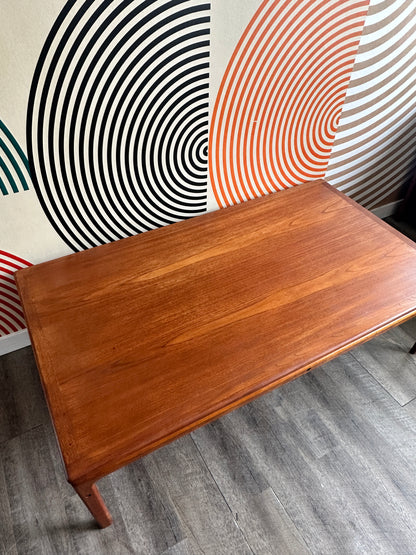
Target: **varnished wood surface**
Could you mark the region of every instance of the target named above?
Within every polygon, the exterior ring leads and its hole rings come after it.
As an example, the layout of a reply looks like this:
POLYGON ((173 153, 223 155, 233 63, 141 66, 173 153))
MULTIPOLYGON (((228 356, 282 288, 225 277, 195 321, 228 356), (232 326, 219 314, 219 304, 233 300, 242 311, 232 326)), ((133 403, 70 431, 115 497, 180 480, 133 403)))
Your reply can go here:
POLYGON ((416 251, 412 245, 341 194, 319 181, 274 195, 20 271, 16 276, 40 371, 70 480, 74 484, 96 479, 275 386, 294 377, 416 313, 416 251))
POLYGON ((372 362, 369 370, 355 359, 355 349, 218 420, 123 468, 100 481, 100 489, 114 517, 114 526, 98 531, 84 505, 65 480, 58 449, 47 412, 30 347, 0 358, 0 407, 5 417, 0 420, 0 553, 15 555, 39 554, 44 555, 243 555, 415 555, 416 537, 416 398, 402 406, 394 399, 390 384, 407 389, 407 378, 401 383, 403 363, 416 376, 416 358, 406 353, 416 338, 416 320, 412 320, 360 346, 363 363, 375 352, 374 340, 387 356, 377 364, 384 387, 372 376, 377 363, 372 362))

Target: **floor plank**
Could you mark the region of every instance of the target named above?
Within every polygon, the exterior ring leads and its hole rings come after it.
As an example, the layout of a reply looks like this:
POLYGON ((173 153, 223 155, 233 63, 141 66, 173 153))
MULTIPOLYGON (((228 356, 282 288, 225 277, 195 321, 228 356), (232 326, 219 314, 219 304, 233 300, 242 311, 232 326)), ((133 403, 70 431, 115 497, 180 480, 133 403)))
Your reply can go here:
POLYGON ((220 553, 224 545, 228 545, 230 552, 248 554, 252 552, 222 492, 218 487, 190 435, 178 440, 178 446, 172 444, 145 458, 144 462, 154 483, 158 485, 166 506, 169 506, 172 513, 178 515, 181 527, 184 531, 183 537, 192 538, 203 553, 220 553))
MULTIPOLYGON (((229 415, 219 421, 204 427, 193 434, 193 438, 226 500, 249 544, 255 553, 268 554, 275 554, 278 545, 281 553, 295 553, 300 555, 310 553, 302 538, 260 470, 256 463, 256 452, 247 451, 244 441, 246 430, 233 415, 229 415)), ((241 415, 244 409, 236 412, 241 415)), ((262 434, 260 427, 258 431, 262 434)))
POLYGON ((353 350, 352 354, 402 406, 416 397, 416 356, 408 353, 410 348, 416 340, 407 333, 404 328, 398 327, 381 336, 376 337, 372 341, 353 350))
POLYGON ((28 347, 0 357, 0 389, 1 393, 0 414, 0 443, 17 436, 41 424, 49 423, 49 416, 44 399, 38 374, 33 371, 34 365, 32 350, 28 347))
POLYGON ((2 465, 0 463, 0 553, 15 555, 18 553, 15 536, 13 530, 13 524, 12 507, 10 504, 9 496, 6 495, 7 487, 6 479, 2 465))

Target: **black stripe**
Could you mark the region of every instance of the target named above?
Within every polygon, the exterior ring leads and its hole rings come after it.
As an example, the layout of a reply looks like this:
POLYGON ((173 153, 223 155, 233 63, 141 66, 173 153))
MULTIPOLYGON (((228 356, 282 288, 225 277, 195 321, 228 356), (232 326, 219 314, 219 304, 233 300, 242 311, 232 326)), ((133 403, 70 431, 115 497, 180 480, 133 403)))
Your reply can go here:
POLYGON ((159 4, 154 0, 145 1, 133 9, 109 32, 112 21, 132 5, 131 0, 123 1, 113 8, 112 1, 87 0, 81 3, 73 0, 66 4, 48 36, 36 67, 30 93, 27 122, 28 155, 34 186, 44 211, 56 231, 74 251, 148 229, 202 211, 205 207, 206 185, 202 180, 206 161, 194 147, 205 135, 208 139, 208 124, 206 111, 198 115, 201 95, 207 101, 208 93, 198 94, 208 88, 208 73, 198 73, 208 68, 208 63, 197 63, 208 56, 208 51, 191 54, 195 49, 208 48, 210 42, 199 39, 210 33, 208 29, 191 29, 197 25, 208 25, 210 17, 196 17, 198 13, 209 10, 209 3, 185 7, 157 22, 148 30, 143 27, 173 7, 181 7, 189 0, 176 0, 159 5, 131 28, 130 21, 153 4, 159 4), (187 92, 190 114, 195 113, 195 127, 180 154, 186 174, 181 170, 176 176, 170 171, 168 158, 163 165, 162 154, 157 150, 156 139, 167 132, 169 126, 176 130, 171 118, 171 104, 182 88, 192 83, 201 83, 187 92), (161 123, 148 110, 143 111, 143 100, 134 110, 134 116, 143 115, 134 138, 134 124, 127 125, 129 114, 141 91, 151 85, 159 95, 168 92, 161 123), (151 167, 147 172, 145 156, 137 151, 141 138, 149 145, 164 177, 162 185, 153 183, 148 177, 156 178, 151 167), (106 78, 105 74, 113 56, 127 41, 137 36, 106 78), (83 43, 92 23, 110 8, 110 13, 87 43, 83 43), (95 67, 100 67, 85 103, 84 93, 95 67), (192 63, 192 69, 186 68, 172 81, 170 73, 192 63), (96 8, 88 20, 81 25, 80 21, 95 3, 96 8), (159 43, 180 32, 180 37, 161 47, 159 43), (112 119, 110 115, 118 92, 122 91, 112 119), (111 165, 115 147, 119 155, 115 168, 111 165), (141 184, 138 160, 141 160, 145 182, 141 184), (119 78, 117 74, 132 55, 132 60, 119 78), (76 127, 80 125, 80 142, 75 146, 76 127), (132 84, 135 92, 126 106, 127 98, 132 84), (60 40, 55 39, 65 23, 67 26, 60 40), (89 52, 99 41, 100 45, 92 58, 89 52), (37 150, 33 142, 35 128, 37 136, 37 150), (104 153, 106 131, 109 145, 104 153), (145 64, 141 61, 146 54, 151 54, 145 64), (112 86, 112 93, 106 101, 105 95, 112 86), (120 122, 122 131, 116 136, 116 129, 120 122), (149 70, 147 81, 140 74, 149 70), (143 47, 143 41, 153 37, 149 44, 143 47), (53 142, 58 133, 58 150, 53 142), (184 21, 177 21, 190 15, 194 18, 184 21), (165 202, 179 204, 181 208, 171 206, 165 202), (78 89, 79 74, 84 74, 78 89), (128 175, 125 183, 121 178, 122 174, 128 175), (46 68, 48 55, 52 60, 46 68), (76 173, 78 164, 82 174, 76 173), (72 68, 73 59, 79 60, 72 68), (88 148, 87 160, 83 153, 88 148), (85 169, 89 165, 90 177, 85 169), (120 145, 126 145, 123 153, 120 145), (101 88, 95 103, 94 98, 101 88))

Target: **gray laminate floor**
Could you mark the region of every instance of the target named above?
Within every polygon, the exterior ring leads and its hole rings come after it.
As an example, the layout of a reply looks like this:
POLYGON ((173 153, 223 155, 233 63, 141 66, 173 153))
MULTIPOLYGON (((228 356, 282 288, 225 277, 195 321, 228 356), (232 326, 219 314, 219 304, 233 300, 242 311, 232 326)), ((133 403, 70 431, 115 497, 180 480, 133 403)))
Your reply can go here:
POLYGON ((331 554, 416 554, 416 358, 406 353, 416 337, 416 320, 412 320, 215 422, 187 436, 102 480, 101 491, 114 517, 114 525, 102 531, 96 528, 87 511, 66 482, 30 347, 0 358, 0 554, 7 554, 201 554, 331 554))

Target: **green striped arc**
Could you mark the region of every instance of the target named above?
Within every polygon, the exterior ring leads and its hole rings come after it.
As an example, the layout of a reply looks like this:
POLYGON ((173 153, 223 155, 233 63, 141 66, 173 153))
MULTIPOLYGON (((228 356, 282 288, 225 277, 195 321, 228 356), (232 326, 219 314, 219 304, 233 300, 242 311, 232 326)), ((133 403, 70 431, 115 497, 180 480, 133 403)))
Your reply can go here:
POLYGON ((24 152, 12 134, 1 119, 0 121, 0 171, 6 178, 6 182, 0 177, 0 190, 3 195, 8 195, 10 190, 15 193, 22 189, 25 191, 29 189, 28 181, 25 177, 25 169, 29 174, 29 165, 28 160, 24 152), (12 174, 14 169, 15 176, 12 174))

